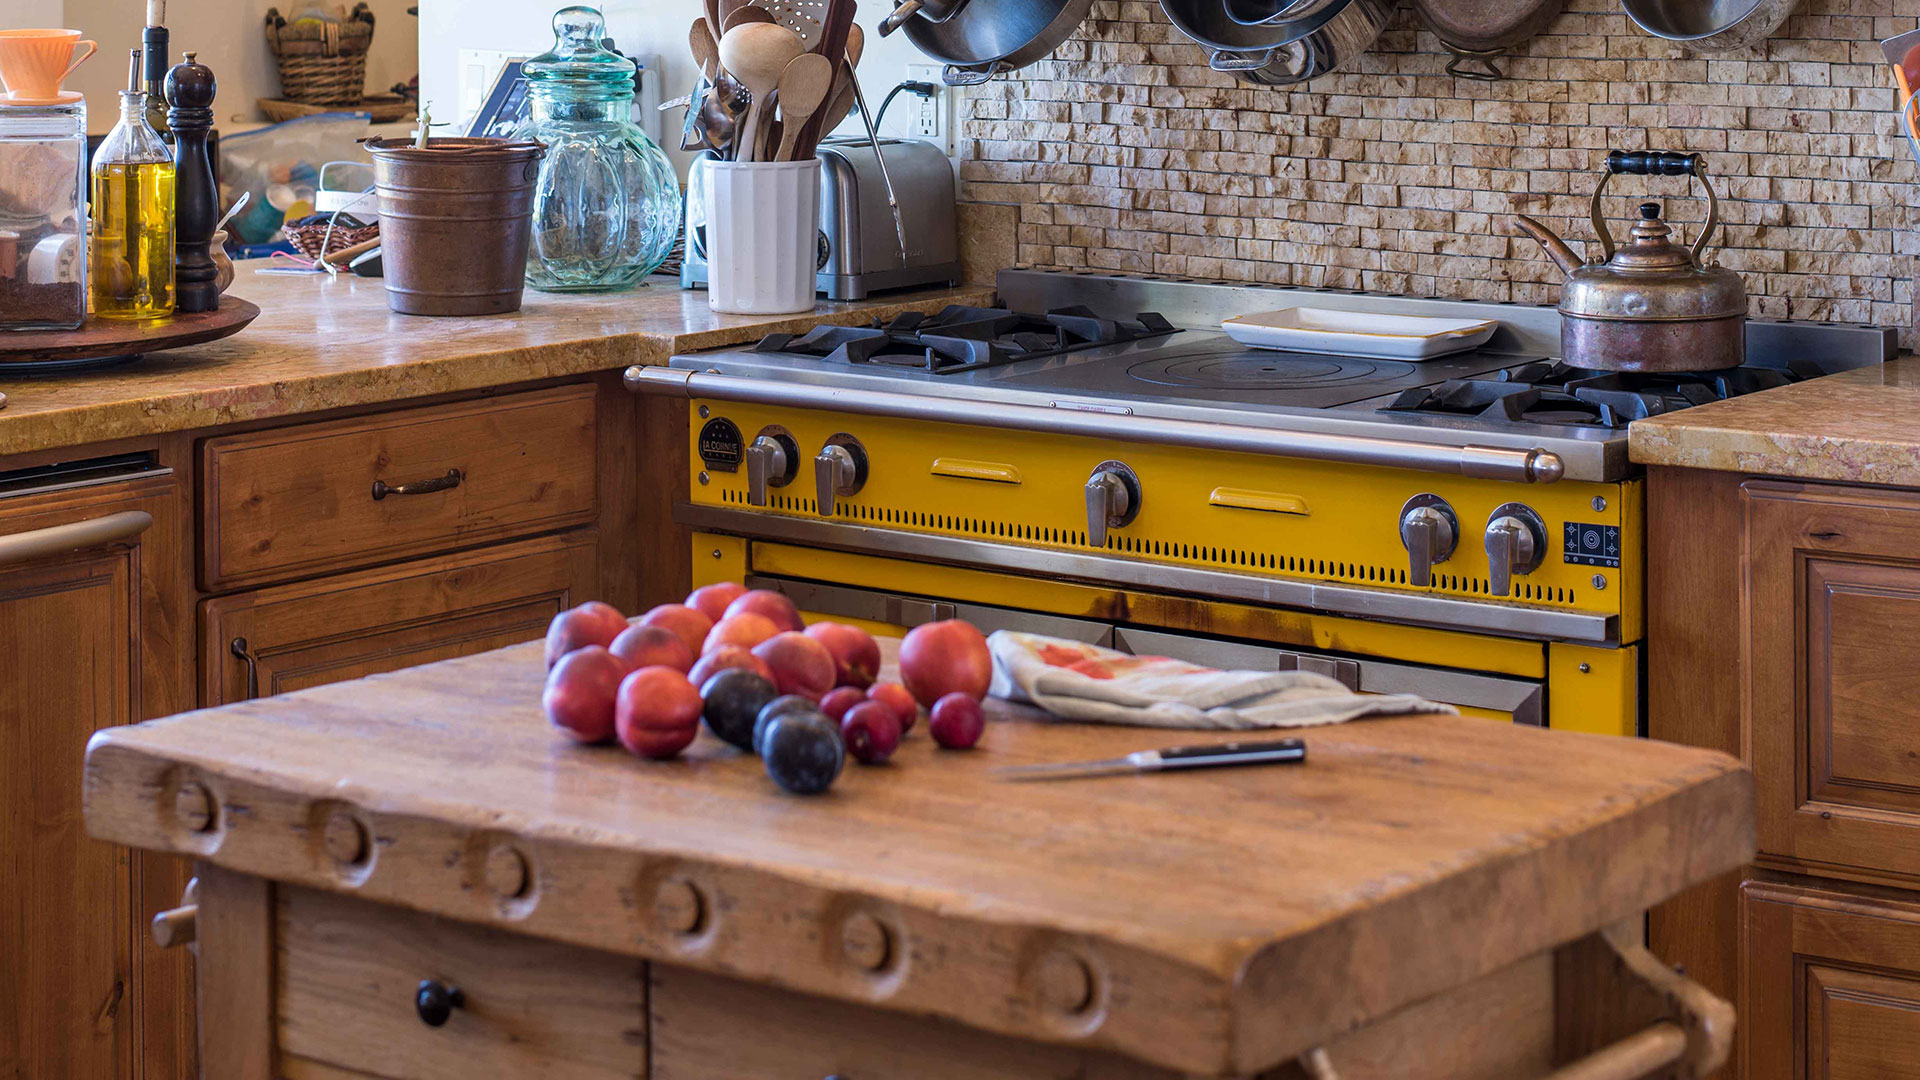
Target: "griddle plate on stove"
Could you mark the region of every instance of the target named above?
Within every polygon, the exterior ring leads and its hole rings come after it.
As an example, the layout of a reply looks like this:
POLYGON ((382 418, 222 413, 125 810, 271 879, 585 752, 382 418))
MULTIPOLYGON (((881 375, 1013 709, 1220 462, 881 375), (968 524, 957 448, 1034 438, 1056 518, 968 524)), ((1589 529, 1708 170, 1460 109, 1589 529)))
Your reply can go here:
POLYGON ((753 351, 819 357, 829 364, 883 364, 948 375, 1105 346, 1145 340, 1179 332, 1158 313, 1141 313, 1133 321, 1102 318, 1083 306, 1060 308, 1041 315, 952 304, 935 315, 906 311, 883 326, 877 321, 870 327, 821 326, 802 335, 776 334, 764 338, 753 351))

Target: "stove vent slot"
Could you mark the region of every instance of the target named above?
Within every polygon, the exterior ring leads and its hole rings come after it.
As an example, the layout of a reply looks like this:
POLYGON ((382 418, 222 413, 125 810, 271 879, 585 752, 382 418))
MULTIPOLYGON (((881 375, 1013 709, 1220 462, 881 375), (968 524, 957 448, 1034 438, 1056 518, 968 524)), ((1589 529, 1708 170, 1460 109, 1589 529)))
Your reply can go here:
MULTIPOLYGON (((1104 550, 1130 554, 1360 584, 1408 585, 1408 573, 1403 567, 1309 558, 1261 551, 1162 541, 1110 533, 1104 550)), ((837 506, 835 518, 995 539, 1082 549, 1089 547, 1086 533, 1021 523, 843 503, 837 506)), ((1490 581, 1485 578, 1436 572, 1432 592, 1491 598, 1490 581)), ((1498 599, 1558 605, 1574 605, 1576 591, 1515 581, 1512 597, 1498 599)), ((807 515, 818 514, 815 499, 769 493, 767 509, 807 515)), ((724 503, 746 506, 745 494, 727 489, 720 494, 724 503)))

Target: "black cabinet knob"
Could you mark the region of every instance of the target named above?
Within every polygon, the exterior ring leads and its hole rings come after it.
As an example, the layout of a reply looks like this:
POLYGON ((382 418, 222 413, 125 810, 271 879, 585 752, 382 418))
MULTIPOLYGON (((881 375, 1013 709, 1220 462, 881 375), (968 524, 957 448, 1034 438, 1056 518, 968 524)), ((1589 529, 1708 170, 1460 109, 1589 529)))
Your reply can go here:
POLYGON ((453 1010, 464 1005, 464 996, 458 988, 447 986, 436 980, 428 979, 420 982, 416 992, 416 1010, 421 1021, 429 1027, 441 1027, 448 1021, 453 1010))

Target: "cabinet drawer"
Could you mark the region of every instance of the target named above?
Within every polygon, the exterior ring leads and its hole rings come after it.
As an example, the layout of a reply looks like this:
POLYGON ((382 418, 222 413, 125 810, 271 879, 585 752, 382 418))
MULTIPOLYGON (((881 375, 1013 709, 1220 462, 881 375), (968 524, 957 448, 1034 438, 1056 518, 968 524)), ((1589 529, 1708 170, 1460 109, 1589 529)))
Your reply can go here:
POLYGON ((1750 482, 1744 493, 1751 560, 1745 606, 1749 627, 1749 704, 1759 812, 1759 848, 1789 868, 1808 867, 1910 883, 1920 878, 1920 632, 1920 497, 1892 491, 1750 482))
POLYGON ((534 939, 318 891, 282 886, 275 888, 275 1034, 281 1077, 367 1075, 389 1080, 615 1080, 646 1076, 647 1011, 644 962, 534 939), (438 1028, 424 1022, 414 1000, 423 979, 459 990, 462 1002, 438 1028))
POLYGON ((211 591, 359 566, 590 522, 595 517, 595 388, 574 386, 434 407, 208 439, 202 446, 203 512, 202 585, 211 591))
POLYGON ((1175 1080, 1173 1074, 1109 1055, 1006 1038, 953 1024, 778 990, 685 969, 653 965, 651 979, 652 1080, 820 1080, 824 1077, 936 1080, 1175 1080))
POLYGON ((1738 1008, 1748 1080, 1920 1080, 1920 905, 1837 891, 1749 881, 1742 889, 1742 944, 1745 971, 1738 1008))
POLYGON ((597 550, 594 529, 581 531, 206 600, 201 611, 202 705, 209 706, 280 693, 485 651, 538 638, 555 614, 591 596, 596 578, 597 550))

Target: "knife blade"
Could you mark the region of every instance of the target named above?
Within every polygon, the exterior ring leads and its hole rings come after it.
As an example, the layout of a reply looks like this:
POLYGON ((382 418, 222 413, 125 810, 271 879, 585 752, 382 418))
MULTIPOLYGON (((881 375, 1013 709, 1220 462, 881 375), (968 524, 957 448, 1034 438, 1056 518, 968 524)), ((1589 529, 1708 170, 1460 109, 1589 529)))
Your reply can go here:
POLYGON ((1133 752, 1118 758, 1090 761, 1009 766, 992 770, 990 774, 998 780, 1031 781, 1253 765, 1303 763, 1307 757, 1304 740, 1292 737, 1272 740, 1179 746, 1133 752))

